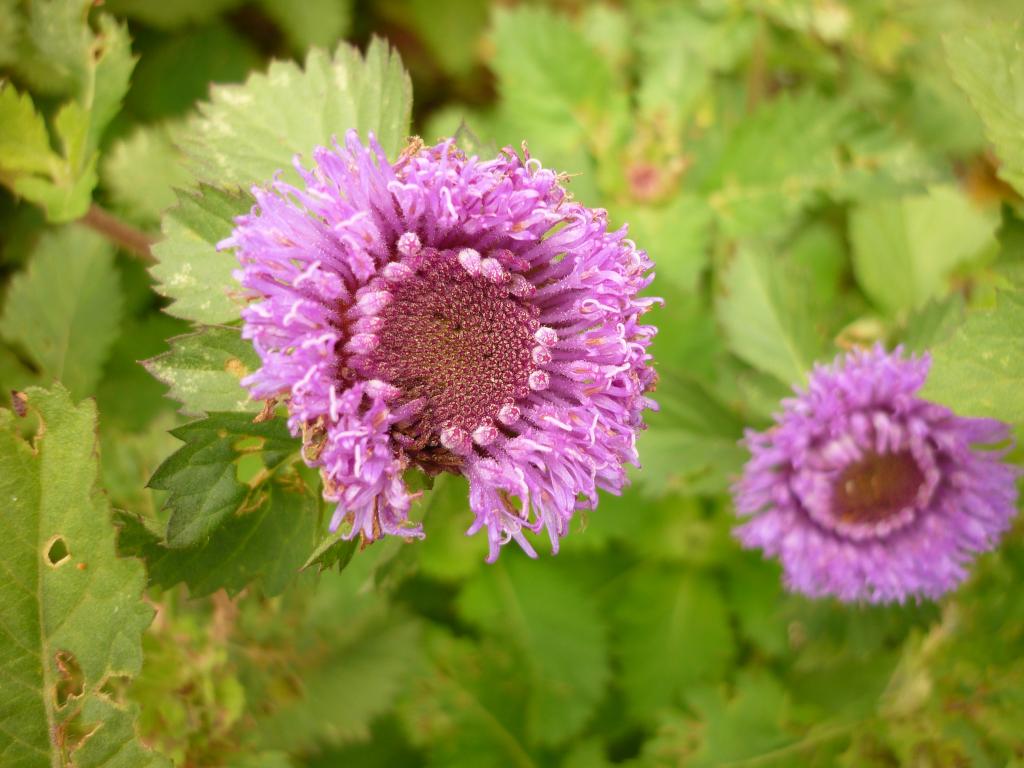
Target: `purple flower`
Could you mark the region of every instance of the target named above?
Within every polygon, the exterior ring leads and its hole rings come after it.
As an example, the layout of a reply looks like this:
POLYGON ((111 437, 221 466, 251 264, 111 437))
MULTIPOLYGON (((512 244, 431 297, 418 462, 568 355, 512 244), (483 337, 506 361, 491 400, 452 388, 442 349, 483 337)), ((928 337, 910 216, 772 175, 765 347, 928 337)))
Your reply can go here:
POLYGON ((735 532, 743 544, 780 558, 787 588, 815 597, 833 595, 844 601, 890 602, 912 597, 936 598, 961 582, 967 575, 966 566, 975 553, 993 548, 1016 512, 1018 469, 1001 461, 1007 450, 987 450, 976 446, 1004 443, 1011 437, 1007 425, 993 419, 961 418, 945 407, 915 396, 926 380, 931 359, 904 357, 899 349, 890 354, 880 347, 850 353, 830 367, 816 366, 806 390, 783 402, 783 411, 766 433, 747 432, 745 443, 753 454, 734 490, 738 512, 752 517, 735 532))
POLYGON ((412 498, 402 474, 412 466, 432 475, 445 471, 466 475, 473 520, 469 534, 486 528, 492 562, 510 538, 534 555, 522 531, 547 529, 555 552, 576 509, 595 507, 598 488, 619 493, 626 482, 624 463, 637 463, 635 439, 654 379, 647 349, 656 330, 639 322, 655 300, 636 296, 651 280, 649 259, 621 231, 607 232, 606 212, 573 203, 554 172, 507 149, 488 163, 464 156, 449 140, 429 148, 416 141, 392 165, 372 137, 368 148, 350 131, 343 146, 315 149, 311 171, 296 164, 304 189, 278 181, 253 190, 257 204, 221 246, 236 248, 242 268, 235 274, 253 300, 243 312, 244 331, 261 357, 263 367, 243 381, 254 398, 287 398, 292 434, 303 435, 305 460, 322 471, 325 498, 337 504, 331 529, 348 520, 352 536, 423 535, 407 518, 412 498))

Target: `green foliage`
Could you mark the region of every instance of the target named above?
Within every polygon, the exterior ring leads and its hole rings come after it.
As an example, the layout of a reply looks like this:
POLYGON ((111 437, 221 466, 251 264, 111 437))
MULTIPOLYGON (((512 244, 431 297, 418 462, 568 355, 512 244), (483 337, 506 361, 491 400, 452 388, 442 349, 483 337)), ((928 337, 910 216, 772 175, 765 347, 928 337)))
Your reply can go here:
POLYGON ((170 339, 171 350, 144 363, 150 373, 169 387, 168 395, 183 404, 182 413, 198 417, 209 411, 258 411, 261 405, 250 400, 240 381, 259 367, 259 359, 249 342, 243 339, 237 330, 218 327, 209 327, 199 332, 170 339))
POLYGON ((24 271, 11 280, 0 319, 0 336, 22 350, 37 367, 45 380, 60 380, 77 397, 82 397, 93 391, 112 345, 119 333, 122 310, 122 295, 111 246, 96 234, 68 228, 44 235, 39 241, 24 271))
POLYGON ((1018 425, 1024 423, 1024 400, 1021 396, 1021 387, 1024 380, 1024 297, 1018 292, 999 293, 995 308, 972 312, 950 339, 935 349, 933 368, 924 393, 930 398, 943 403, 966 415, 997 418, 1018 425))
POLYGON ((152 619, 152 610, 140 600, 144 583, 141 564, 116 558, 109 503, 97 485, 96 408, 87 402, 76 406, 65 388, 27 390, 23 406, 39 417, 39 427, 33 444, 21 438, 14 413, 0 410, 0 493, 5 501, 5 513, 0 519, 0 557, 5 573, 0 588, 0 685, 6 693, 0 700, 0 751, 6 764, 28 767, 73 764, 79 766, 158 766, 170 764, 142 747, 134 733, 135 708, 110 693, 113 686, 138 674, 142 664, 141 635, 152 619))
POLYGON ((555 567, 512 557, 503 560, 468 584, 458 598, 459 612, 466 620, 493 634, 501 633, 507 640, 515 643, 523 661, 529 691, 525 717, 525 728, 530 740, 540 744, 558 744, 578 732, 598 702, 608 674, 607 630, 594 605, 579 588, 555 567))
POLYGON ((898 202, 882 200, 861 205, 853 211, 850 225, 853 250, 853 264, 859 283, 881 309, 892 313, 918 308, 930 299, 948 294, 950 278, 955 269, 994 251, 996 246, 994 235, 999 218, 996 210, 979 210, 961 192, 949 187, 932 187, 926 195, 904 197, 898 202))
POLYGON ((724 278, 723 294, 717 304, 718 315, 730 346, 734 353, 748 363, 787 382, 801 382, 815 360, 822 356, 825 348, 809 313, 810 304, 802 300, 810 287, 806 272, 797 270, 783 260, 757 247, 745 245, 735 254, 724 278))
POLYGON ((999 25, 992 23, 985 26, 952 32, 947 39, 947 52, 949 63, 957 82, 967 94, 984 122, 986 132, 1002 162, 998 173, 1021 194, 1024 194, 1024 135, 1020 132, 1024 120, 1024 56, 1021 51, 1024 34, 1024 21, 1017 19, 1015 23, 999 25))
POLYGON ((173 301, 165 310, 177 317, 207 324, 231 322, 240 318, 240 306, 230 293, 239 290, 231 275, 237 264, 231 254, 218 252, 216 245, 230 234, 235 217, 246 212, 252 203, 246 196, 203 186, 197 193, 178 192, 178 204, 164 215, 162 227, 165 238, 152 249, 159 263, 152 268, 152 274, 159 282, 154 289, 173 301))
POLYGON ((191 178, 182 167, 180 153, 174 148, 170 131, 164 124, 153 127, 139 127, 129 136, 114 143, 106 154, 101 167, 102 182, 116 208, 131 220, 148 225, 159 220, 162 213, 176 202, 174 188, 184 188, 191 178))
POLYGON ((1020 429, 1024 259, 1024 60, 1019 3, 1009 0, 783 0, 513 4, 481 1, 207 0, 0 0, 0 391, 28 391, 24 418, 0 410, 0 760, 2 765, 225 765, 253 768, 401 765, 592 768, 611 766, 1007 766, 1023 755, 1024 554, 1019 520, 996 550, 976 560, 966 585, 937 603, 880 608, 801 599, 785 592, 778 564, 737 546, 730 490, 747 458, 743 430, 768 428, 781 400, 838 351, 879 342, 933 355, 926 395, 966 415, 1001 417, 1020 429), (334 509, 284 424, 284 404, 251 402, 240 382, 261 364, 238 324, 248 297, 234 279, 235 255, 217 248, 252 205, 251 185, 297 178, 291 163, 353 128, 374 132, 394 159, 411 131, 431 142, 444 134, 483 159, 526 140, 532 157, 562 173, 574 198, 603 209, 655 261, 654 358, 659 380, 629 488, 575 518, 556 558, 540 536, 536 562, 509 548, 490 566, 485 537, 465 535, 472 520, 465 477, 407 472, 426 539, 372 542, 326 529, 334 509), (137 253, 119 253, 102 239, 129 234, 137 253), (361 54, 342 37, 370 42, 361 54))
POLYGON ((633 715, 642 721, 652 717, 659 711, 681 704, 687 692, 697 683, 719 680, 728 668, 735 652, 733 636, 721 590, 706 576, 681 569, 644 569, 632 574, 618 611, 617 621, 618 645, 622 670, 622 684, 633 715))
POLYGON ((312 546, 318 522, 319 507, 315 496, 286 487, 289 478, 285 477, 262 488, 258 498, 249 502, 250 508, 237 515, 220 521, 206 539, 187 545, 181 535, 167 542, 147 528, 143 519, 124 514, 118 519, 122 526, 119 542, 121 554, 138 556, 145 561, 151 584, 166 589, 184 581, 193 597, 209 595, 221 589, 234 595, 259 578, 264 594, 279 595, 295 577, 312 546))
POLYGON ((332 56, 316 48, 307 55, 303 69, 290 62, 273 62, 266 75, 252 75, 244 85, 216 87, 211 92, 210 102, 200 105, 200 113, 180 139, 195 178, 216 186, 241 188, 270 179, 276 171, 286 170, 286 177, 292 178, 291 162, 297 152, 308 158, 313 147, 329 144, 334 135, 342 139, 346 129, 355 127, 364 137, 372 130, 387 153, 394 158, 406 138, 411 107, 411 85, 398 57, 381 40, 373 40, 364 56, 345 43, 338 47, 332 56))
POLYGON ((297 446, 280 418, 254 424, 252 415, 243 413, 214 413, 206 418, 175 429, 170 432, 185 444, 162 463, 150 480, 150 488, 169 491, 166 506, 171 512, 167 532, 167 544, 174 548, 193 547, 203 542, 234 513, 256 504, 254 497, 267 473, 262 469, 253 470, 242 462, 247 457, 261 457, 269 471, 296 457, 297 446))
POLYGON ((0 123, 5 124, 0 135, 0 147, 7 148, 0 155, 0 180, 17 194, 43 207, 51 221, 68 221, 82 216, 87 210, 97 178, 98 149, 105 130, 118 111, 135 64, 126 28, 105 15, 98 18, 98 30, 94 32, 85 22, 85 5, 71 0, 42 0, 32 5, 26 31, 31 53, 25 63, 42 69, 35 76, 75 96, 58 109, 51 123, 61 151, 53 153, 45 124, 27 94, 18 95, 10 84, 0 84, 0 123))

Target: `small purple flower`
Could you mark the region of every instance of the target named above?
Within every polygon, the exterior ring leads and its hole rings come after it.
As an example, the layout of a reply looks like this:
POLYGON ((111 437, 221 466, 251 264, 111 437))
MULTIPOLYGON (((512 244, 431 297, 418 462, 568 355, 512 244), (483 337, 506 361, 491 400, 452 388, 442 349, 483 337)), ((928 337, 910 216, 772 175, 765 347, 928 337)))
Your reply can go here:
POLYGON ((899 349, 890 354, 880 347, 851 352, 831 366, 816 366, 806 390, 786 401, 771 430, 747 433, 745 443, 753 454, 734 490, 738 513, 752 517, 735 532, 743 545, 780 558, 787 588, 814 597, 833 595, 844 601, 901 602, 908 597, 936 598, 962 582, 973 554, 993 548, 1016 512, 1018 470, 1002 461, 1006 451, 976 447, 1004 443, 1011 437, 1008 426, 993 419, 961 418, 945 407, 915 396, 926 380, 931 359, 904 357, 899 349))
POLYGON ((487 529, 491 561, 511 538, 534 555, 522 531, 547 529, 555 552, 576 509, 595 507, 598 488, 619 493, 626 482, 624 463, 637 463, 635 440, 654 380, 647 349, 656 331, 639 320, 655 300, 636 296, 651 282, 650 261, 621 231, 607 232, 606 212, 573 203, 554 172, 507 149, 488 163, 464 156, 449 140, 428 148, 416 141, 392 165, 372 137, 368 148, 350 131, 343 146, 315 149, 311 171, 296 164, 304 189, 277 180, 253 191, 257 204, 221 246, 236 248, 242 269, 235 274, 253 300, 243 312, 245 337, 252 340, 263 366, 244 381, 254 398, 287 398, 292 434, 303 435, 305 460, 322 471, 325 498, 337 504, 332 530, 348 520, 352 536, 423 535, 407 518, 412 495, 402 476, 412 466, 432 475, 445 471, 466 475, 474 520, 468 533, 487 529))

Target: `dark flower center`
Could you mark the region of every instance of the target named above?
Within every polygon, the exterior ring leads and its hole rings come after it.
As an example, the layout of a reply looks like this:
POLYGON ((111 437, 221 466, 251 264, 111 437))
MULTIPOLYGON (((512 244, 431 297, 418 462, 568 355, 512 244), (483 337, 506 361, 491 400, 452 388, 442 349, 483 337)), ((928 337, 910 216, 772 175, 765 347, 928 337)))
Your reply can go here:
POLYGON ((872 524, 884 521, 912 505, 925 479, 915 459, 908 450, 892 454, 870 453, 860 460, 844 469, 837 479, 833 491, 833 502, 836 515, 841 522, 851 524, 872 524))
POLYGON ((379 344, 371 356, 379 376, 401 390, 403 402, 424 398, 425 406, 402 432, 420 446, 437 446, 441 431, 455 427, 469 433, 494 421, 501 407, 529 394, 528 377, 532 370, 531 350, 536 344, 533 334, 539 326, 537 309, 511 293, 509 280, 492 280, 481 274, 471 274, 459 263, 456 252, 425 249, 416 261, 414 273, 388 286, 393 298, 380 312, 379 344))

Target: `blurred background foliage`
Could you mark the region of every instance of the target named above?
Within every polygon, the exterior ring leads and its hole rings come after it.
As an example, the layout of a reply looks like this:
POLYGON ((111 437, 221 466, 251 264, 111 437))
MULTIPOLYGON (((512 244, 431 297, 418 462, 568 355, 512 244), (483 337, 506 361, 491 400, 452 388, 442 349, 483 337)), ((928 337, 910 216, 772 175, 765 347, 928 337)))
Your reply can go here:
MULTIPOLYGON (((937 604, 879 607, 812 602, 783 593, 777 567, 734 543, 728 488, 746 456, 737 443, 745 426, 761 427, 811 365, 855 344, 879 341, 938 351, 931 395, 964 411, 1023 423, 1024 314, 1016 287, 1024 277, 1024 39, 1017 0, 728 0, 514 3, 473 0, 111 0, 97 5, 63 0, 0 0, 0 282, 0 383, 5 392, 60 379, 75 401, 93 396, 99 411, 99 477, 117 517, 120 554, 144 557, 155 619, 142 638, 144 664, 123 692, 143 742, 181 767, 472 766, 1024 766, 1024 537, 1019 524, 998 552, 981 557, 967 586, 937 604), (423 543, 380 542, 358 552, 326 539, 317 478, 296 461, 281 427, 256 433, 238 379, 256 359, 213 308, 196 309, 159 267, 151 278, 140 234, 159 237, 162 210, 183 201, 163 222, 167 250, 225 236, 215 226, 248 205, 227 192, 179 193, 212 171, 189 164, 182 147, 216 141, 198 132, 195 114, 215 83, 240 83, 274 59, 305 60, 307 50, 347 40, 364 49, 374 35, 396 47, 413 81, 413 131, 428 141, 453 134, 467 151, 487 155, 524 141, 545 166, 568 172, 575 197, 605 209, 656 262, 658 400, 631 489, 580 519, 558 556, 531 562, 510 547, 495 566, 484 565, 485 541, 462 536, 469 521, 464 480, 442 477, 419 505, 428 536, 423 543), (257 442, 229 446, 218 460, 241 496, 225 508, 230 522, 183 550, 165 549, 162 537, 188 462, 152 473, 174 450, 215 447, 217 429, 257 442), (203 428, 189 428, 167 390, 193 415, 227 411, 203 428), (181 317, 210 324, 200 341, 165 341, 194 329, 181 317), (957 367, 987 356, 1003 360, 997 373, 957 367)), ((269 88, 268 112, 286 96, 269 88)))

